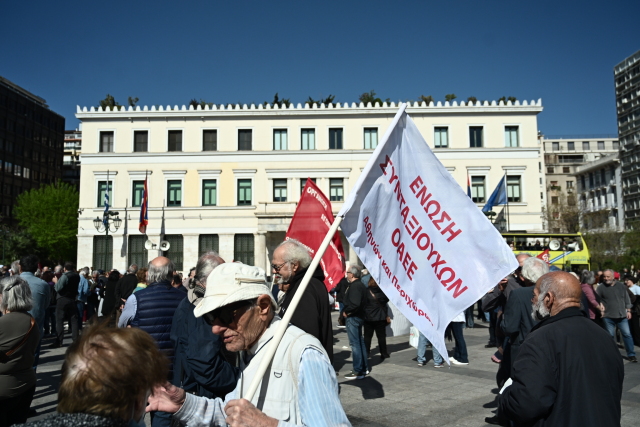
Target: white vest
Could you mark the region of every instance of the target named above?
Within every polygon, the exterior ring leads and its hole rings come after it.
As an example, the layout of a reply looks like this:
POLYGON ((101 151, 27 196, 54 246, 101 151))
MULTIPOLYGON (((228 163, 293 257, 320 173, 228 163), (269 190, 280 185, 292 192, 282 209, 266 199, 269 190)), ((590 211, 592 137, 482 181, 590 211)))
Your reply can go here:
MULTIPOLYGON (((302 420, 298 403, 298 378, 301 355, 306 348, 313 348, 328 357, 320 342, 313 336, 290 324, 287 329, 280 343, 270 366, 267 370, 251 402, 260 410, 269 416, 279 420, 302 424, 302 420)), ((240 366, 242 373, 235 390, 235 398, 243 397, 245 390, 249 387, 266 352, 265 344, 270 343, 277 325, 282 321, 276 316, 263 335, 259 339, 255 356, 250 361, 248 365, 244 365, 244 357, 240 358, 240 366)))

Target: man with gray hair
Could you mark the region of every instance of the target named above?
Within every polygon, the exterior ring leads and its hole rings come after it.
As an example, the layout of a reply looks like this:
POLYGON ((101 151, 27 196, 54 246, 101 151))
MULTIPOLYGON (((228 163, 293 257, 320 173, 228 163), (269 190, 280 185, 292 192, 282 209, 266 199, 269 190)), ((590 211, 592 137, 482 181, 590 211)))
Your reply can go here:
POLYGON ((347 270, 347 278, 349 285, 345 293, 343 315, 345 319, 347 334, 352 352, 353 370, 344 377, 347 379, 363 379, 369 370, 368 365, 368 356, 363 335, 363 328, 365 316, 366 295, 367 289, 365 285, 360 281, 362 267, 355 265, 351 265, 347 270))
MULTIPOLYGON (((327 289, 324 284, 324 273, 319 265, 314 272, 290 322, 299 328, 315 337, 321 342, 331 361, 333 361, 333 334, 331 322, 331 316, 327 289)), ((312 260, 307 248, 302 243, 295 239, 288 239, 283 242, 274 250, 271 265, 274 280, 285 295, 282 301, 278 315, 282 318, 287 310, 312 260)))
POLYGON ((214 250, 204 254, 199 258, 190 281, 187 297, 182 300, 175 312, 172 323, 170 336, 174 347, 174 372, 171 383, 191 393, 209 398, 222 397, 233 390, 236 385, 239 371, 225 360, 222 350, 224 345, 220 337, 212 332, 211 326, 201 317, 194 317, 194 308, 205 295, 208 277, 215 268, 225 262, 214 250))
POLYGON ((615 331, 616 327, 620 330, 623 340, 628 359, 633 363, 637 363, 633 340, 630 332, 629 321, 632 317, 631 308, 633 307, 626 286, 615 279, 613 270, 608 269, 603 272, 604 283, 600 284, 596 291, 600 297, 605 310, 604 312, 603 319, 605 326, 610 335, 615 339, 615 331))

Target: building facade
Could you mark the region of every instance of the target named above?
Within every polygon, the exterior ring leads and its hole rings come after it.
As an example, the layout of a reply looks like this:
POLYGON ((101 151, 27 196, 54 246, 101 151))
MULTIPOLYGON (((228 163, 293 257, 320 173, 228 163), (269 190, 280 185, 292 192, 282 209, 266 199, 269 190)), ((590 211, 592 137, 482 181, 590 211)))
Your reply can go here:
POLYGON ((13 206, 18 195, 24 191, 35 188, 42 184, 54 183, 62 178, 62 152, 65 118, 49 109, 46 101, 4 78, 0 76, 0 213, 3 219, 13 221, 13 206))
MULTIPOLYGON (((272 250, 283 239, 307 178, 311 178, 330 199, 334 213, 339 210, 397 111, 397 105, 344 104, 326 105, 257 106, 139 107, 105 111, 78 107, 77 117, 83 122, 83 145, 81 157, 80 208, 84 210, 79 220, 78 241, 78 264, 104 268, 122 268, 133 262, 143 264, 157 255, 161 239, 170 242, 170 249, 165 253, 175 261, 179 270, 188 270, 204 250, 215 249, 228 261, 237 260, 267 268, 272 250), (109 188, 111 207, 126 219, 120 229, 108 238, 94 227, 93 221, 103 213, 104 194, 109 188), (139 209, 145 176, 148 180, 149 202, 149 223, 146 236, 138 232, 139 209)), ((474 200, 480 208, 502 178, 507 177, 511 230, 541 231, 542 158, 537 133, 537 114, 542 110, 541 101, 504 104, 415 104, 406 108, 428 144, 461 186, 466 189, 469 177, 474 200)), ((356 261, 355 253, 344 240, 347 261, 356 261)))
POLYGON ((73 130, 66 130, 64 133, 63 174, 62 172, 62 181, 68 183, 79 189, 80 183, 80 159, 82 139, 82 132, 80 128, 73 130))
POLYGON ((620 140, 620 160, 622 171, 623 200, 626 222, 626 226, 631 226, 640 216, 640 49, 614 67, 614 74, 618 128, 618 136, 620 140))
POLYGON ((601 158, 578 167, 574 175, 577 182, 577 190, 579 203, 580 221, 581 229, 586 232, 593 231, 601 231, 605 229, 620 231, 624 231, 624 210, 621 203, 622 197, 622 182, 619 155, 615 153, 601 158))

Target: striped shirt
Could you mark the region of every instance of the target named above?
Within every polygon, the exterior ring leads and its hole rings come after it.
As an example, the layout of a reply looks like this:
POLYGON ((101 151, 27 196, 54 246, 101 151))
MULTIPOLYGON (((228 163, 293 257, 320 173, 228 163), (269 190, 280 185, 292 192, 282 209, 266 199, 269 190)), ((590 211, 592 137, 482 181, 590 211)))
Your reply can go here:
MULTIPOLYGON (((342 407, 338 393, 338 386, 334 370, 326 357, 320 352, 312 348, 308 348, 302 352, 298 377, 298 402, 302 419, 304 426, 314 427, 341 426, 351 426, 342 407)), ((238 387, 224 398, 224 402, 221 398, 211 399, 187 394, 185 402, 179 411, 175 413, 174 417, 190 427, 227 426, 224 408, 229 401, 240 398, 237 394, 238 387)), ((294 426, 294 424, 283 421, 279 421, 278 427, 294 426)))

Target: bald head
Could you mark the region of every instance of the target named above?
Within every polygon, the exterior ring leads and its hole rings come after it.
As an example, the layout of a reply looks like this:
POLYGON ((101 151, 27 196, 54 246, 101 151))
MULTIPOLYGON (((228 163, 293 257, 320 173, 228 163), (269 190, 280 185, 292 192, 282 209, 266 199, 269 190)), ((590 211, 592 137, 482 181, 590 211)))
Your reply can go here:
POLYGON ((561 271, 554 271, 544 275, 537 281, 532 302, 533 308, 533 314, 538 311, 538 318, 548 315, 553 316, 565 309, 571 307, 579 307, 582 293, 580 282, 575 276, 569 273, 561 271))
POLYGON ((168 280, 170 281, 173 279, 173 275, 175 271, 175 267, 172 261, 166 257, 160 256, 150 261, 148 265, 148 279, 149 283, 155 283, 168 280))
POLYGON ((520 267, 522 267, 524 262, 526 259, 531 257, 531 255, 527 253, 521 253, 517 255, 516 254, 516 259, 518 262, 520 267))

